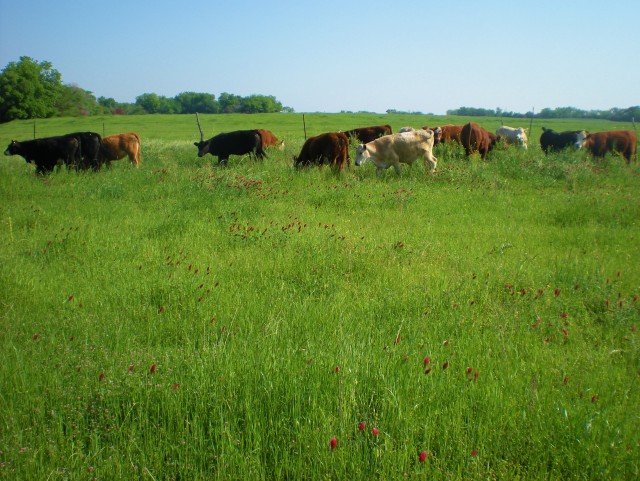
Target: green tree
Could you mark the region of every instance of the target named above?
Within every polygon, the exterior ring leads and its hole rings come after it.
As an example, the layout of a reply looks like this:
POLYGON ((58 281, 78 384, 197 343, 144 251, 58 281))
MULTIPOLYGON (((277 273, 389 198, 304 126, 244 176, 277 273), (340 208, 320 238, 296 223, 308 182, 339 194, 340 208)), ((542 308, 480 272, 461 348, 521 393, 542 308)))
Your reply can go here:
POLYGON ((55 104, 56 108, 56 115, 63 116, 84 116, 100 114, 104 111, 92 93, 74 85, 65 85, 60 87, 60 92, 55 104))
POLYGON ((54 116, 56 112, 56 103, 62 86, 61 81, 61 74, 53 68, 50 62, 38 62, 23 55, 18 62, 10 62, 0 74, 0 122, 7 122, 15 119, 46 118, 54 116))
POLYGON ((231 113, 240 112, 242 104, 242 97, 224 92, 220 94, 218 101, 219 107, 219 113, 231 113))
POLYGON ((161 102, 159 96, 154 93, 146 93, 136 97, 135 104, 143 109, 148 113, 153 114, 159 112, 161 102))
POLYGON ((118 108, 118 103, 112 98, 106 98, 102 96, 97 99, 99 105, 103 108, 104 112, 108 113, 112 113, 114 110, 118 108))
POLYGON ((241 105, 240 111, 244 113, 276 113, 282 111, 282 104, 276 100, 274 96, 252 95, 244 98, 241 105))
POLYGON ((186 114, 192 114, 196 112, 203 113, 217 113, 217 104, 214 95, 205 93, 187 92, 179 93, 174 99, 179 104, 179 113, 186 114))

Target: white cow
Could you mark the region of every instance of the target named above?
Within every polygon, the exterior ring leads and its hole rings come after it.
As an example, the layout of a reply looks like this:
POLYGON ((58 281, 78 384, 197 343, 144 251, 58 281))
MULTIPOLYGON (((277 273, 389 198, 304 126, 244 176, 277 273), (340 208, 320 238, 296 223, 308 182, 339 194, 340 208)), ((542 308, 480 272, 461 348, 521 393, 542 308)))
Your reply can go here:
POLYGON ((528 141, 527 136, 526 129, 520 128, 514 128, 506 126, 501 126, 496 130, 496 134, 506 141, 507 143, 511 143, 519 145, 522 148, 526 150, 528 141))
POLYGON ((400 175, 400 163, 411 164, 420 157, 424 157, 425 168, 429 167, 430 173, 434 173, 437 165, 437 159, 432 153, 434 142, 434 131, 420 129, 381 137, 368 143, 357 145, 355 165, 360 166, 369 160, 376 165, 377 173, 392 166, 398 175, 400 175))

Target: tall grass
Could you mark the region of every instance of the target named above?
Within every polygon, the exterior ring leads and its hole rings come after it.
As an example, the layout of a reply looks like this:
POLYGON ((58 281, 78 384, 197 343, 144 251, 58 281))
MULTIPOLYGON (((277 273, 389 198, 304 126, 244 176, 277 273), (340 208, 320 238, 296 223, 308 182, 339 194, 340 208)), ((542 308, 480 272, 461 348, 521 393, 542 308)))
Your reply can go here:
MULTIPOLYGON (((209 156, 199 160, 191 140, 170 132, 170 119, 153 116, 126 130, 145 131, 142 168, 134 169, 122 161, 99 173, 56 172, 47 177, 36 177, 20 158, 5 158, 0 165, 0 302, 1 394, 0 479, 401 479, 635 479, 640 473, 638 404, 640 270, 637 266, 639 169, 612 157, 597 163, 576 152, 544 156, 535 146, 527 152, 499 148, 486 163, 453 147, 437 148, 438 174, 430 177, 419 164, 377 177, 371 165, 335 175, 328 168, 293 171, 291 158, 302 146, 302 135, 276 115, 264 125, 288 140, 285 151, 272 151, 264 162, 232 156, 228 168, 218 168, 209 156)), ((372 117, 307 116, 307 128, 320 124, 325 131, 383 122, 372 117)), ((58 119, 42 123, 41 130, 85 130, 78 120, 58 119)), ((0 125, 0 139, 11 138, 22 124, 0 125)), ((213 117, 202 122, 206 137, 215 133, 220 119, 213 117)), ((232 116, 234 129, 261 118, 232 116)), ((409 124, 403 116, 392 127, 409 124)))

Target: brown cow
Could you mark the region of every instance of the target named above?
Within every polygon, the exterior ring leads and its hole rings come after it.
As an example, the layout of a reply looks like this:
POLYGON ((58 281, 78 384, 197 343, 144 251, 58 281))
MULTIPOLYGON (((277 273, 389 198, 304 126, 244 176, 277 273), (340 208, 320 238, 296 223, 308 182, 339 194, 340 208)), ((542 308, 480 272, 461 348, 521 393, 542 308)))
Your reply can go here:
POLYGON ((635 131, 627 130, 620 130, 618 131, 611 131, 591 133, 586 136, 583 145, 594 157, 604 157, 607 152, 616 152, 621 154, 626 160, 628 165, 633 157, 637 162, 637 135, 635 131))
POLYGON ((463 126, 459 126, 451 124, 447 124, 438 128, 442 129, 437 142, 448 143, 453 141, 457 142, 461 144, 461 131, 463 126))
POLYGON ((284 146, 284 140, 280 141, 278 139, 271 131, 262 129, 256 129, 260 136, 262 140, 262 148, 275 147, 281 150, 284 146))
POLYGON ((100 152, 102 161, 106 161, 108 167, 111 161, 115 160, 119 160, 128 155, 130 163, 138 167, 142 161, 141 156, 141 148, 140 139, 137 133, 128 133, 124 134, 117 134, 108 136, 102 138, 102 147, 100 152))
POLYGON ((378 126, 374 126, 358 128, 343 132, 349 137, 347 138, 352 138, 357 139, 361 143, 367 143, 380 137, 384 135, 388 135, 392 134, 392 129, 390 125, 382 125, 378 126))
POLYGON ((349 140, 344 133, 339 132, 337 133, 324 133, 307 139, 303 145, 299 156, 293 158, 295 168, 314 164, 321 165, 328 162, 335 171, 342 171, 345 163, 350 169, 349 149, 349 140))
POLYGON ((461 132, 461 143, 465 150, 467 157, 475 152, 479 152, 483 160, 486 159, 487 154, 495 145, 499 138, 499 137, 491 133, 474 122, 463 125, 461 132))

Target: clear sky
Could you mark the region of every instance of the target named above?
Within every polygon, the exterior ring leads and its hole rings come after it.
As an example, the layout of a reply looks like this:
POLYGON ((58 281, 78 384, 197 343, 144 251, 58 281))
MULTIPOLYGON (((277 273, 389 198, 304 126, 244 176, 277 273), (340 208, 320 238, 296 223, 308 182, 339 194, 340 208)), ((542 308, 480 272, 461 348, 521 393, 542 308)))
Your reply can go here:
POLYGON ((319 1, 189 0, 172 1, 162 0, 0 0, 0 69, 26 55, 37 61, 49 61, 62 75, 63 82, 121 102, 134 102, 136 97, 147 92, 172 97, 185 91, 245 95, 271 95, 297 112, 384 111, 388 109, 444 114, 446 110, 466 106, 520 112, 570 106, 587 110, 640 105, 640 0, 543 0, 527 1, 459 0, 455 1, 323 0, 319 1))

